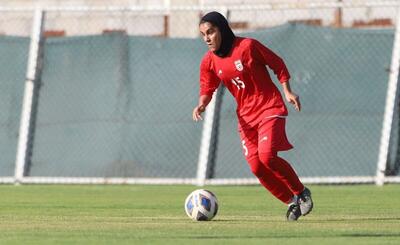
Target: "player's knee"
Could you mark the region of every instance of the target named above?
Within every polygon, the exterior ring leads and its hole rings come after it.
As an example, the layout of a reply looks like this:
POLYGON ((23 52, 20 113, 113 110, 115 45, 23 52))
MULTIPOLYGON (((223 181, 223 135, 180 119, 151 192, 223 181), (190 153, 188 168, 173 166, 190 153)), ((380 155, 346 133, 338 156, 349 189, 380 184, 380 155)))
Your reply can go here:
POLYGON ((264 174, 265 168, 258 158, 256 157, 253 158, 248 160, 249 165, 252 172, 255 176, 259 178, 264 174))
POLYGON ((267 153, 259 153, 259 158, 261 162, 262 162, 264 166, 272 170, 276 169, 275 168, 277 154, 273 152, 269 152, 267 153))

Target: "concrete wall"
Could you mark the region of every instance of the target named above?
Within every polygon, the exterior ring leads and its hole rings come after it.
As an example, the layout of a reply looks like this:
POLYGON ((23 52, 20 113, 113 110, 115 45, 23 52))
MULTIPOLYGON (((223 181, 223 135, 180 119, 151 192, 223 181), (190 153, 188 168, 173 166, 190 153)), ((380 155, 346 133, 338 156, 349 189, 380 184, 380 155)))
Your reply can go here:
MULTIPOLYGON (((124 31, 131 35, 182 37, 198 37, 197 25, 200 17, 204 13, 197 10, 187 11, 167 11, 169 6, 198 6, 206 8, 205 12, 209 10, 210 6, 241 6, 259 4, 281 4, 285 2, 290 6, 297 5, 299 9, 274 9, 230 10, 230 20, 232 24, 236 25, 235 32, 246 31, 280 25, 290 21, 318 23, 325 26, 333 26, 350 27, 358 23, 365 24, 370 27, 374 27, 371 23, 378 19, 386 21, 387 26, 396 21, 397 9, 392 6, 347 8, 341 10, 340 22, 337 17, 337 8, 318 8, 306 9, 301 7, 307 2, 328 2, 328 1, 318 0, 309 1, 305 0, 288 0, 284 1, 272 0, 154 0, 115 0, 111 1, 101 0, 74 0, 70 1, 54 0, 16 0, 12 1, 0 0, 0 34, 19 36, 26 36, 30 34, 32 19, 32 11, 20 11, 16 12, 4 11, 4 8, 31 8, 36 6, 67 7, 101 7, 118 6, 122 7, 135 6, 154 6, 165 7, 165 11, 138 11, 134 12, 122 11, 98 11, 94 12, 80 11, 52 11, 47 14, 45 27, 47 31, 60 32, 68 36, 100 34, 106 31, 124 31)), ((359 3, 364 1, 343 1, 347 3, 353 2, 359 3)), ((375 1, 382 3, 386 1, 375 1)))

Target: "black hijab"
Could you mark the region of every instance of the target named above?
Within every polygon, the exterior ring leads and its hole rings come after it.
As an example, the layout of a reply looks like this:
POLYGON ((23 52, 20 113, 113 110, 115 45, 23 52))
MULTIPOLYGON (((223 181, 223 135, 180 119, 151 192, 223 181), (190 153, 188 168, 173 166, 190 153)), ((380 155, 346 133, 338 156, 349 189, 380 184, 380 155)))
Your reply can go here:
POLYGON ((227 19, 221 14, 217 12, 213 11, 208 13, 202 17, 200 23, 208 22, 212 24, 217 27, 220 30, 222 39, 220 48, 216 51, 213 53, 220 57, 224 57, 229 54, 230 51, 232 47, 235 37, 234 33, 233 32, 229 26, 227 19))

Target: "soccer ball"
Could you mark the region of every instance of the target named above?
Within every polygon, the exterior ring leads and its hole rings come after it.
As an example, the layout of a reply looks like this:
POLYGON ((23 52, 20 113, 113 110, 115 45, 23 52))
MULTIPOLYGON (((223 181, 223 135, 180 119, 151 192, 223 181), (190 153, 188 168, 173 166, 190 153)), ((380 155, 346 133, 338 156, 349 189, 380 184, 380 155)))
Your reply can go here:
POLYGON ((185 210, 187 215, 192 219, 196 221, 208 221, 214 218, 218 211, 218 202, 216 196, 210 191, 202 189, 198 189, 189 194, 185 201, 185 210))

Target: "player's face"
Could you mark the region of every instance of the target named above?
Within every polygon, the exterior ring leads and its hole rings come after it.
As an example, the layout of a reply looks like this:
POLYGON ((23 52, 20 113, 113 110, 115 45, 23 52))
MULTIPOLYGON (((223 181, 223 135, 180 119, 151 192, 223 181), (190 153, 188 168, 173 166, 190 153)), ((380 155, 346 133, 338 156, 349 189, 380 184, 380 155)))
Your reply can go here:
POLYGON ((220 30, 215 25, 214 27, 210 22, 200 23, 199 29, 202 37, 204 41, 208 46, 209 50, 214 51, 212 52, 219 50, 222 41, 221 34, 220 30))

